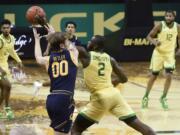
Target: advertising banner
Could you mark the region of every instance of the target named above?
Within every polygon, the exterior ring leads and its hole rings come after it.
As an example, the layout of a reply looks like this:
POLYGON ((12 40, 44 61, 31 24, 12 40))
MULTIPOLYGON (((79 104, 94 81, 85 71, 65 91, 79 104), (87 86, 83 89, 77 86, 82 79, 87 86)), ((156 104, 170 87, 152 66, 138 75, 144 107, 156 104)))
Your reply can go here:
MULTIPOLYGON (((76 34, 81 41, 83 45, 86 45, 93 35, 105 35, 107 39, 106 50, 107 52, 118 60, 126 61, 130 61, 149 60, 151 56, 153 48, 146 39, 146 37, 151 28, 146 27, 144 28, 129 28, 125 30, 123 28, 124 19, 125 15, 124 12, 125 8, 125 4, 71 4, 43 4, 39 6, 43 7, 46 12, 49 23, 52 24, 56 31, 65 31, 65 22, 69 21, 73 21, 77 23, 77 30, 76 34)), ((30 24, 26 21, 25 15, 27 10, 31 5, 0 5, 0 17, 8 19, 14 24, 14 28, 13 33, 16 38, 16 42, 15 47, 19 54, 23 58, 34 58, 34 54, 32 53, 34 48, 34 41, 33 37, 32 32, 29 28, 30 24)), ((171 7, 171 9, 177 12, 176 20, 180 20, 180 15, 177 13, 180 13, 180 4, 153 4, 153 10, 154 24, 157 21, 163 20, 165 11, 171 7)), ((41 47, 44 49, 45 45, 41 47)))

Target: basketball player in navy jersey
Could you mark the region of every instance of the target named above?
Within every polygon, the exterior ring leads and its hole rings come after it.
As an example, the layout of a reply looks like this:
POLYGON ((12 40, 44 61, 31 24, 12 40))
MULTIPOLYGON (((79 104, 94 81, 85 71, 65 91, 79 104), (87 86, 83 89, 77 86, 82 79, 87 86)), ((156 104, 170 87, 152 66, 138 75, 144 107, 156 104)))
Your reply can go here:
MULTIPOLYGON (((77 24, 75 22, 71 21, 67 21, 65 24, 65 32, 67 32, 69 41, 70 41, 72 45, 79 46, 81 46, 81 42, 80 41, 75 34, 77 26, 77 24)), ((38 91, 41 86, 50 86, 50 81, 47 81, 42 83, 40 82, 35 82, 40 86, 38 89, 38 86, 35 86, 35 92, 37 89, 38 91)), ((48 43, 46 50, 43 55, 46 56, 48 56, 49 55, 51 51, 50 49, 50 45, 48 43)))
POLYGON ((50 93, 47 98, 46 105, 47 111, 51 122, 50 126, 54 129, 54 134, 57 135, 65 135, 69 133, 71 127, 72 121, 72 116, 74 109, 73 97, 74 93, 75 82, 76 78, 77 68, 78 58, 77 60, 78 55, 77 54, 78 52, 74 46, 68 43, 70 42, 68 41, 65 33, 57 32, 52 33, 47 36, 48 43, 50 44, 51 52, 50 56, 42 56, 42 54, 40 46, 40 39, 38 34, 37 33, 36 29, 33 28, 34 35, 35 39, 35 55, 37 63, 42 64, 40 65, 45 65, 51 82, 50 89, 50 93))

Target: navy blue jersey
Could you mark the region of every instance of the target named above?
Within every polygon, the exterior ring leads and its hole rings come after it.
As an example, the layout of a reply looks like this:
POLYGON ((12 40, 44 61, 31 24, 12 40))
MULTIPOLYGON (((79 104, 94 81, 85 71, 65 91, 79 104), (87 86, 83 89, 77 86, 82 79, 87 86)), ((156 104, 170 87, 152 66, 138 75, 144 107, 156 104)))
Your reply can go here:
POLYGON ((52 52, 49 59, 49 65, 48 72, 51 83, 50 92, 59 91, 67 91, 73 94, 74 92, 75 83, 77 70, 77 66, 73 63, 70 53, 71 52, 66 49, 64 49, 60 52, 52 52))
POLYGON ((75 36, 74 36, 70 39, 69 40, 76 46, 81 46, 81 43, 79 39, 75 36))

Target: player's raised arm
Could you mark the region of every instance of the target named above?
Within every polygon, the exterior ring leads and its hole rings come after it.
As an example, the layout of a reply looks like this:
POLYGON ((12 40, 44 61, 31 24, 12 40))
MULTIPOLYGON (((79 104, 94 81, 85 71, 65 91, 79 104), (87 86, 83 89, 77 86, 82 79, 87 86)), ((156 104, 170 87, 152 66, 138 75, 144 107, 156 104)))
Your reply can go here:
POLYGON ((48 42, 47 47, 44 53, 43 54, 44 56, 48 56, 49 54, 50 48, 50 44, 48 42))
POLYGON ((35 42, 35 57, 38 64, 45 65, 47 64, 47 59, 46 58, 42 56, 42 53, 40 45, 40 38, 39 34, 38 34, 36 29, 34 27, 33 30, 35 42))
POLYGON ((158 24, 153 27, 153 28, 147 36, 147 40, 152 44, 156 46, 160 45, 161 43, 156 39, 154 39, 159 32, 161 31, 162 23, 158 23, 158 24))
POLYGON ((119 83, 124 83, 128 81, 128 79, 126 75, 124 73, 121 67, 120 67, 115 59, 111 57, 111 63, 113 70, 114 71, 118 78, 118 79, 112 81, 113 84, 116 85, 119 83))
MULTIPOLYGON (((54 28, 49 24, 47 22, 46 25, 43 26, 47 29, 48 32, 48 35, 55 32, 54 28)), ((46 56, 48 56, 50 49, 50 44, 48 42, 47 47, 43 55, 46 56)))
POLYGON ((84 47, 80 46, 76 46, 77 49, 79 53, 79 58, 81 62, 82 63, 84 68, 88 66, 90 61, 90 55, 89 54, 84 47))

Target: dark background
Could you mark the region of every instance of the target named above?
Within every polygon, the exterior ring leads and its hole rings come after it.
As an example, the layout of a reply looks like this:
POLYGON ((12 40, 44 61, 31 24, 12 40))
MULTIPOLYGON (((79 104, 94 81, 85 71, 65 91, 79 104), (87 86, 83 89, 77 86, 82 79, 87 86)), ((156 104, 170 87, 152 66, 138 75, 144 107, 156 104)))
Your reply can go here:
MULTIPOLYGON (((1 4, 57 4, 62 3, 60 4, 67 3, 77 4, 80 3, 123 3, 127 1, 143 1, 141 0, 1 0, 0 3, 1 4)), ((169 3, 176 2, 180 2, 180 0, 152 0, 152 2, 157 3, 164 3, 171 2, 169 3)), ((143 0, 145 1, 147 0, 143 0)))
MULTIPOLYGON (((93 4, 102 3, 118 3, 122 4, 121 3, 125 4, 125 16, 123 28, 115 32, 105 35, 106 38, 105 51, 117 60, 120 61, 149 61, 151 57, 154 46, 149 44, 137 45, 133 44, 129 46, 124 45, 125 38, 126 39, 132 39, 133 41, 136 39, 145 39, 147 35, 154 25, 154 19, 152 13, 152 3, 167 3, 180 2, 180 0, 102 0, 104 1, 96 0, 37 0, 20 0, 16 1, 12 0, 8 0, 4 1, 0 1, 0 4, 7 4, 7 9, 9 4, 64 4, 69 4, 88 3, 86 4, 95 3, 93 4)), ((21 58, 34 58, 34 39, 32 31, 32 29, 27 27, 19 28, 15 27, 12 31, 13 35, 15 36, 17 40, 22 36, 26 36, 26 39, 31 39, 31 42, 27 42, 26 46, 18 47, 21 45, 16 45, 15 47, 16 49, 21 48, 18 52, 21 58)), ((46 47, 46 43, 47 44, 45 39, 44 39, 40 42, 43 44, 42 49, 44 51, 46 47)), ((39 30, 43 33, 44 33, 44 30, 39 30)), ((81 45, 86 46, 86 43, 81 45)))

